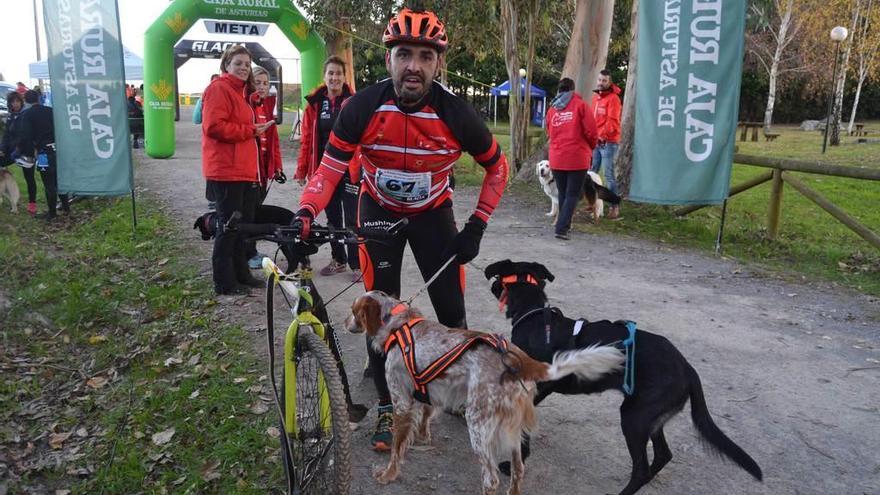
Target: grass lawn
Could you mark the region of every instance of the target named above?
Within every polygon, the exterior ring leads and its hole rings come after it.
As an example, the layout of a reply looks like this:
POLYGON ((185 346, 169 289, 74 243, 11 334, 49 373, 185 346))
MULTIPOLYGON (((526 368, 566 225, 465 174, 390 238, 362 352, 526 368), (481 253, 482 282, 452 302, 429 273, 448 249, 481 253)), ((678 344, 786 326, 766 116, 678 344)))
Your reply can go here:
POLYGON ((780 136, 774 142, 765 142, 759 129, 759 142, 739 141, 739 133, 737 133, 738 152, 744 154, 810 161, 821 161, 838 165, 880 168, 880 120, 863 122, 869 133, 866 139, 875 142, 857 143, 858 138, 845 135, 845 125, 841 132, 841 144, 837 146, 827 146, 826 153, 822 153, 823 133, 818 131, 803 132, 797 125, 787 125, 773 126, 773 132, 779 132, 780 136))
MULTIPOLYGON (((724 255, 755 263, 783 276, 838 282, 869 294, 880 295, 880 252, 787 184, 784 189, 779 237, 773 242, 765 238, 771 186, 768 182, 735 196, 729 201, 723 243, 724 255)), ((624 219, 618 222, 605 221, 596 226, 586 221, 586 216, 575 215, 575 229, 638 236, 664 243, 692 248, 708 253, 713 252, 721 214, 720 206, 705 208, 679 219, 672 213, 675 207, 625 202, 623 210, 624 219)), ((829 148, 824 156, 821 152, 822 133, 801 131, 797 126, 775 126, 774 130, 782 134, 773 142, 738 142, 740 153, 803 160, 824 161, 838 165, 880 168, 880 142, 857 144, 854 137, 842 136, 842 145, 829 148)), ((807 174, 794 174, 876 233, 880 232, 880 182, 807 174)), ((463 155, 456 168, 456 178, 463 184, 480 185, 483 173, 468 155, 463 155)), ((730 184, 735 185, 770 169, 734 164, 730 184)), ((536 205, 546 206, 546 198, 535 184, 514 183, 510 184, 513 191, 533 198, 536 205)), ((866 122, 866 129, 877 135, 868 139, 880 139, 880 122, 866 122)), ((506 127, 496 137, 503 149, 510 150, 506 127)))
POLYGON ((71 490, 76 493, 267 493, 270 487, 282 487, 283 471, 278 459, 278 441, 266 432, 277 424, 272 405, 261 398, 269 396, 264 366, 257 358, 245 329, 220 322, 212 307, 216 304, 208 279, 196 275, 204 268, 180 242, 171 220, 157 205, 140 199, 137 235, 132 237, 129 201, 98 199, 75 202, 72 217, 62 217, 50 226, 23 213, 12 215, 3 207, 0 216, 0 294, 0 368, 4 377, 0 392, 0 450, 4 451, 0 488, 11 493, 61 493, 54 490, 71 490))

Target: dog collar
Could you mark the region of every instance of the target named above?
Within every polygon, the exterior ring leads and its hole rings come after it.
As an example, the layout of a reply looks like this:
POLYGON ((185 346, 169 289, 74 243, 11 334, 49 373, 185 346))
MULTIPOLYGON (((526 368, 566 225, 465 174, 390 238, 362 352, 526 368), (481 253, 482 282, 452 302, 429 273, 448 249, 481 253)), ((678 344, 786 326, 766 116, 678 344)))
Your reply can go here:
POLYGON ((502 277, 500 279, 502 286, 502 292, 499 298, 499 311, 504 313, 504 308, 506 307, 508 298, 508 286, 517 283, 528 283, 537 286, 539 285, 539 281, 530 274, 515 274, 502 277))
POLYGON ((528 283, 534 285, 539 285, 538 280, 530 274, 515 274, 511 275, 505 276, 500 279, 503 285, 507 285, 515 283, 528 283))
POLYGON ((392 308, 390 312, 383 318, 383 321, 386 322, 392 317, 400 314, 404 312, 410 308, 404 302, 400 302, 392 308))

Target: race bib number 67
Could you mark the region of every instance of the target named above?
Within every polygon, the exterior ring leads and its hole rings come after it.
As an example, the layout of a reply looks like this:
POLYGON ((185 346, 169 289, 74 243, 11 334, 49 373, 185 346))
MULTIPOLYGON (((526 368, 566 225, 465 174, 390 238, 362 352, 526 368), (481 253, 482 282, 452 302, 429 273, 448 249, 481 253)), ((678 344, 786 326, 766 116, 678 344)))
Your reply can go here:
POLYGON ((424 200, 429 196, 431 185, 431 172, 414 173, 396 170, 381 169, 377 169, 376 174, 376 184, 378 188, 382 193, 395 200, 407 203, 413 203, 424 200))

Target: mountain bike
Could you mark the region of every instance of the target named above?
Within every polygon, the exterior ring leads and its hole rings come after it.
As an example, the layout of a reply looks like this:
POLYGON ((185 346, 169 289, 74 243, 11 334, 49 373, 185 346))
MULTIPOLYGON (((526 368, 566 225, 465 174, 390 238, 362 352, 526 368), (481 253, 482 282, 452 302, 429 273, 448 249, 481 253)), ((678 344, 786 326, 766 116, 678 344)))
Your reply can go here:
POLYGON ((234 216, 224 228, 241 231, 250 240, 267 240, 284 248, 292 273, 284 273, 271 258, 263 258, 263 269, 267 276, 266 291, 267 336, 270 361, 270 378, 280 417, 282 459, 287 480, 287 490, 290 495, 325 494, 349 494, 351 478, 350 422, 359 422, 366 414, 367 408, 352 401, 338 342, 322 300, 313 281, 308 256, 316 251, 318 245, 330 242, 353 244, 380 242, 397 234, 405 225, 405 220, 389 229, 365 229, 357 232, 313 225, 308 240, 300 239, 300 227, 271 224, 240 224, 234 216), (277 286, 294 316, 284 336, 283 357, 280 388, 276 380, 275 364, 274 299, 277 286))

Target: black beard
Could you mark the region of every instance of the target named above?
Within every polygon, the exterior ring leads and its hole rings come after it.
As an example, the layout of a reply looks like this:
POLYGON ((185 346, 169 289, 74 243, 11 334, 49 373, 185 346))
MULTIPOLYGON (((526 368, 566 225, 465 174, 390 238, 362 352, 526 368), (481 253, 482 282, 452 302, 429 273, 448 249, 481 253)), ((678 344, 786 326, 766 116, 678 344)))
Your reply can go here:
POLYGON ((409 90, 404 87, 403 78, 399 81, 395 80, 393 83, 395 91, 401 104, 408 106, 416 105, 428 92, 429 86, 425 85, 423 80, 422 90, 409 90))

